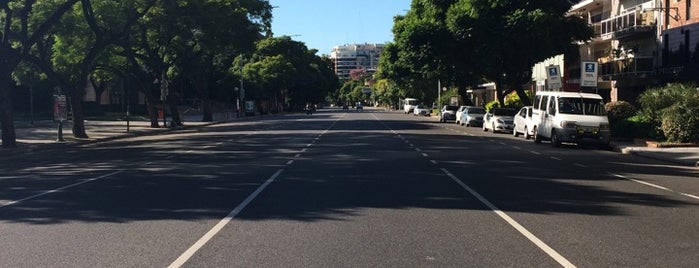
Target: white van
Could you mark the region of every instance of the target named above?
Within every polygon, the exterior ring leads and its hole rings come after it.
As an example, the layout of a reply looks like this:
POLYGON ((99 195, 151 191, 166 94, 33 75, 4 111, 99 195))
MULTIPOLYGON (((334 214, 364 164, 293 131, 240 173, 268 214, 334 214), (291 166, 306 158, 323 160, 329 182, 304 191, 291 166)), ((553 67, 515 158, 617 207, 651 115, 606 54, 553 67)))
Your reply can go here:
POLYGON ((534 142, 539 143, 543 140, 550 140, 553 146, 558 146, 563 142, 569 142, 578 144, 584 142, 589 142, 594 143, 601 147, 608 147, 610 139, 610 127, 606 111, 605 111, 602 97, 596 94, 586 93, 551 91, 541 91, 536 93, 533 104, 534 135, 534 142))
POLYGON ((412 114, 415 107, 419 102, 417 99, 413 98, 405 98, 403 101, 403 105, 404 113, 407 114, 412 114))

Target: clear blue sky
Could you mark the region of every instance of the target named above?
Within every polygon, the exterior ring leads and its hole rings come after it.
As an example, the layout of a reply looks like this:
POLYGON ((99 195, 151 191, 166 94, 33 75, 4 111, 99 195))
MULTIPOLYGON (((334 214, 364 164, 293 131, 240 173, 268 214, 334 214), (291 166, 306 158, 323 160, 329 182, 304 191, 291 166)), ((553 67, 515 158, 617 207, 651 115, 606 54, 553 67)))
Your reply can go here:
POLYGON ((329 54, 333 46, 358 43, 386 43, 393 40, 392 32, 393 20, 394 15, 404 15, 410 7, 411 0, 277 0, 269 0, 270 4, 275 7, 273 13, 272 31, 276 37, 286 35, 297 41, 304 42, 309 49, 318 49, 318 55, 329 54))

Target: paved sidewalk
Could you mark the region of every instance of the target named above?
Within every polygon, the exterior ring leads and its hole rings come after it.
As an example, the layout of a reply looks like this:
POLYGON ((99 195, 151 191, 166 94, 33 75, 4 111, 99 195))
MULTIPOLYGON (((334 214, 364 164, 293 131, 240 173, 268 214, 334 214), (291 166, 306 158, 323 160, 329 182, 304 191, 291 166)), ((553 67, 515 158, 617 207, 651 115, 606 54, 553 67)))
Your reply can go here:
POLYGON ((699 146, 691 147, 679 147, 661 148, 649 147, 645 145, 641 145, 628 143, 618 143, 613 145, 615 150, 624 154, 632 154, 648 158, 665 161, 684 166, 691 166, 699 168, 699 146))
MULTIPOLYGON (((26 122, 15 122, 18 147, 13 151, 24 150, 33 150, 58 146, 107 140, 140 135, 157 135, 157 133, 171 131, 172 129, 162 127, 162 121, 160 128, 150 128, 150 121, 129 121, 129 132, 127 132, 127 121, 95 121, 85 120, 85 126, 89 139, 77 139, 72 136, 71 122, 65 122, 63 128, 63 142, 57 142, 58 123, 46 120, 48 121, 37 121, 33 126, 26 122)), ((625 154, 631 154, 664 161, 684 166, 699 167, 699 147, 654 148, 628 142, 612 142, 613 151, 625 154)), ((179 127, 174 129, 202 127, 223 122, 231 122, 239 119, 222 116, 214 117, 214 122, 201 122, 196 120, 201 118, 184 118, 184 127, 179 127)), ((0 147, 0 153, 4 150, 0 147)))

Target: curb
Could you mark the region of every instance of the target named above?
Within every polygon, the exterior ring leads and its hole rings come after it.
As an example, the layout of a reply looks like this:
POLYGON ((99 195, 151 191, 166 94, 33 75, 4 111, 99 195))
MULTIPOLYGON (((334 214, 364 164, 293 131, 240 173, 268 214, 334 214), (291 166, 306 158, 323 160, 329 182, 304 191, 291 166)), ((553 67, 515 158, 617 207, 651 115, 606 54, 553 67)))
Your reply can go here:
POLYGON ((665 157, 650 153, 646 153, 642 150, 637 150, 631 147, 616 146, 614 151, 621 152, 619 153, 633 155, 649 159, 657 160, 665 162, 684 166, 695 167, 699 168, 699 161, 692 163, 692 160, 685 161, 677 159, 670 157, 665 157))

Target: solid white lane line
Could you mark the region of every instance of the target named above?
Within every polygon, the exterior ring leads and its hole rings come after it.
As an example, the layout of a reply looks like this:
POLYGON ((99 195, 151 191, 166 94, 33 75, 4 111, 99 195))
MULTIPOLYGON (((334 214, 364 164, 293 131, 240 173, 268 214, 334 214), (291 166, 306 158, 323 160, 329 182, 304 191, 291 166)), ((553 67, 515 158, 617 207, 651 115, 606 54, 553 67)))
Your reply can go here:
POLYGON ((672 190, 666 187, 665 187, 651 183, 650 183, 632 178, 627 177, 622 175, 617 174, 613 174, 614 176, 641 184, 658 189, 672 192, 672 190))
POLYGON ((75 183, 54 189, 43 192, 27 197, 17 200, 8 202, 4 204, 0 204, 0 208, 17 204, 29 200, 53 193, 71 188, 90 182, 94 181, 115 175, 124 172, 122 171, 115 171, 115 172, 88 179, 75 183))
POLYGON ((241 203, 235 208, 224 218, 203 236, 181 255, 171 264, 167 267, 171 268, 180 267, 185 263, 213 237, 219 232, 252 201, 285 170, 281 169, 275 173, 260 186, 241 203))
POLYGON ((680 195, 699 200, 699 196, 694 195, 678 191, 659 185, 632 178, 623 175, 615 174, 610 174, 616 177, 624 179, 644 185, 661 190, 673 193, 680 194, 680 195))
POLYGON ((564 267, 577 267, 552 248, 545 243, 508 215, 495 206, 489 201, 462 181, 457 177, 444 168, 440 169, 454 181, 476 198, 482 203, 513 227, 547 254, 564 267))
POLYGON ((685 193, 679 193, 682 195, 695 199, 699 200, 699 196, 694 195, 685 193))

